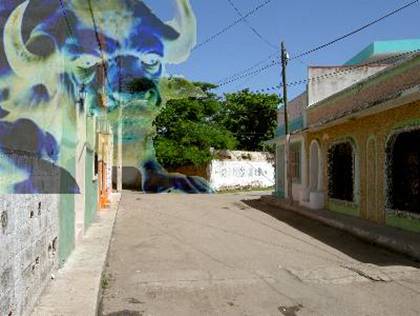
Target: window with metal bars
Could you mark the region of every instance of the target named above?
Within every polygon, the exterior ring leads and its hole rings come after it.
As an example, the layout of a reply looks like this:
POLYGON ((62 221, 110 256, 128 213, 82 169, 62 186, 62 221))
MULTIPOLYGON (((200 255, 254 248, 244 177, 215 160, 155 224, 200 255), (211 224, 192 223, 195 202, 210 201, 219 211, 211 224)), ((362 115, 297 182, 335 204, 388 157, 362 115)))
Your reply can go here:
POLYGON ((352 202, 354 201, 354 164, 355 158, 352 144, 349 142, 344 142, 331 146, 328 155, 329 186, 329 197, 336 199, 352 202))
POLYGON ((301 142, 296 142, 298 143, 292 143, 290 146, 290 169, 292 180, 295 183, 301 183, 301 142))

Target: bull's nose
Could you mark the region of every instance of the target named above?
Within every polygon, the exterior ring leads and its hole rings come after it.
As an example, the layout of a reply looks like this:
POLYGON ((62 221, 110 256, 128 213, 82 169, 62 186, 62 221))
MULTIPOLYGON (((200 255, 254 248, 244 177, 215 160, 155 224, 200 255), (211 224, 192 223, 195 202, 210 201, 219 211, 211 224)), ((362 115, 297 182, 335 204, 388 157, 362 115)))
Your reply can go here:
POLYGON ((136 78, 127 82, 124 86, 125 86, 124 91, 134 95, 142 95, 144 100, 147 100, 148 104, 153 104, 160 107, 161 101, 161 97, 155 82, 147 78, 136 78))
POLYGON ((155 89, 149 89, 145 94, 145 98, 148 102, 157 106, 160 106, 161 104, 161 100, 159 92, 155 89))

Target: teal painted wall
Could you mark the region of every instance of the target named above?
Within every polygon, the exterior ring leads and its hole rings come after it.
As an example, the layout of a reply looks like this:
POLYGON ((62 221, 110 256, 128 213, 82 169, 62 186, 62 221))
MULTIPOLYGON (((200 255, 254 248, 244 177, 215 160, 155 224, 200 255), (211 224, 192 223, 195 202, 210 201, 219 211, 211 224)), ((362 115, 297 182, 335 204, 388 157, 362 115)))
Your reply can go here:
POLYGON ((276 173, 275 178, 276 176, 275 194, 277 197, 284 198, 285 196, 285 192, 284 188, 285 184, 285 180, 284 149, 284 145, 281 145, 277 144, 276 147, 276 166, 275 171, 276 173))
POLYGON ((374 55, 374 43, 371 44, 349 60, 343 65, 354 65, 359 64, 366 60, 372 56, 374 55))
POLYGON ((411 51, 420 50, 420 39, 408 39, 406 40, 384 41, 378 41, 374 42, 364 49, 362 51, 345 63, 345 65, 352 65, 359 64, 364 62, 368 59, 376 55, 397 54, 411 51))
MULTIPOLYGON (((59 213, 59 262, 62 266, 71 253, 75 246, 75 194, 60 194, 59 213)), ((76 158, 71 156, 67 154, 63 154, 62 160, 62 164, 66 170, 67 170, 74 176, 76 173, 76 158)))
POLYGON ((93 179, 94 159, 94 151, 87 149, 86 156, 86 161, 85 184, 85 231, 93 221, 95 217, 97 209, 97 192, 98 188, 97 181, 93 179))
MULTIPOLYGON (((289 132, 294 132, 304 128, 304 120, 303 116, 300 116, 295 119, 290 121, 289 124, 289 132)), ((277 127, 275 134, 276 137, 283 136, 285 135, 285 126, 283 125, 277 127)))
POLYGON ((94 179, 94 159, 96 143, 96 128, 95 119, 89 115, 86 120, 86 140, 87 144, 86 148, 85 165, 85 230, 87 230, 95 218, 98 203, 97 198, 98 187, 98 183, 97 179, 94 179))
POLYGON ((68 194, 60 194, 59 217, 59 259, 60 265, 63 265, 66 260, 74 248, 75 244, 75 202, 74 195, 68 194))

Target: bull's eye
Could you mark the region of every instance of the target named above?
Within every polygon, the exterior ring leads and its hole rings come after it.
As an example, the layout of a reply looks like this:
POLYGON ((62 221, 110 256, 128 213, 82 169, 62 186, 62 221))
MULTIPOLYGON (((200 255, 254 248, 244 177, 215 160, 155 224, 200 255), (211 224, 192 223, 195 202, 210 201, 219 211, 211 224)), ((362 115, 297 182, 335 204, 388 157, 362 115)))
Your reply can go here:
POLYGON ((153 72, 158 71, 161 63, 161 56, 157 55, 159 54, 151 53, 147 53, 149 54, 144 54, 141 58, 142 65, 148 70, 151 72, 153 72))

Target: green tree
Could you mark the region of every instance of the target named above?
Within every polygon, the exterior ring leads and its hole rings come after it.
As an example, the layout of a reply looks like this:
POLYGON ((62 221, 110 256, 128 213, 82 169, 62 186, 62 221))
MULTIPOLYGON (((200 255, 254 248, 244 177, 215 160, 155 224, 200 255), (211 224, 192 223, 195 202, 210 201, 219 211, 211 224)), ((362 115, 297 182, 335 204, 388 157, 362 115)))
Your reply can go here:
MULTIPOLYGON (((194 98, 203 98, 207 96, 206 92, 207 84, 200 85, 201 83, 192 82, 186 79, 179 77, 163 77, 159 82, 159 88, 162 98, 164 102, 175 99, 194 98)), ((210 84, 209 83, 210 87, 215 87, 210 84)))
POLYGON ((237 149, 241 150, 256 151, 263 150, 263 142, 273 138, 277 124, 277 107, 282 102, 281 98, 274 94, 254 93, 246 89, 239 92, 231 93, 225 95, 224 106, 218 116, 219 123, 229 130, 234 135, 238 142, 237 149))
MULTIPOLYGON (((176 167, 190 165, 201 166, 207 164, 212 158, 210 148, 219 149, 234 149, 236 144, 236 140, 232 133, 218 123, 217 118, 223 107, 222 102, 212 94, 206 93, 206 97, 202 98, 193 98, 173 99, 168 101, 165 107, 156 119, 154 123, 157 131, 157 135, 154 140, 157 159, 165 167, 176 167)), ((209 84, 197 83, 196 85, 201 88, 206 87, 210 88, 209 84)))

